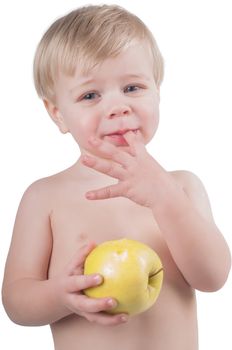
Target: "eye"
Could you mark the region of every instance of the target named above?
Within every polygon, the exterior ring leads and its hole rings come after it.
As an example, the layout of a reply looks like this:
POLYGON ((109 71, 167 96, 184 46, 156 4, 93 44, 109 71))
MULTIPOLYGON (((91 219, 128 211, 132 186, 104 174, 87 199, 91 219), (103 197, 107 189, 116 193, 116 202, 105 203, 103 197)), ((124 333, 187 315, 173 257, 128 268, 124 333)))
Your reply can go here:
POLYGON ((94 92, 91 92, 86 94, 81 98, 84 100, 91 100, 95 99, 98 95, 94 92))
POLYGON ((132 92, 137 91, 141 88, 140 87, 135 85, 131 85, 127 86, 124 90, 124 92, 128 93, 132 92))

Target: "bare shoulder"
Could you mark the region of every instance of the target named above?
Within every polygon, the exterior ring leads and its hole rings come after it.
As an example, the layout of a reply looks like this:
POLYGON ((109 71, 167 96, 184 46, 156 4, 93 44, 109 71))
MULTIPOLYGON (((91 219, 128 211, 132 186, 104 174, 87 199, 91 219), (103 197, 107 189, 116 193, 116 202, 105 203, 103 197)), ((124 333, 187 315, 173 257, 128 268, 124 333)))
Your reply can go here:
POLYGON ((52 249, 53 239, 51 227, 51 216, 55 202, 59 202, 58 193, 65 182, 65 175, 61 173, 52 176, 40 179, 34 182, 27 188, 22 197, 17 213, 14 226, 11 245, 10 246, 6 267, 5 281, 8 282, 29 276, 38 279, 42 279, 46 278, 50 256, 52 249))
POLYGON ((193 173, 189 171, 184 170, 180 170, 178 171, 174 171, 170 172, 170 174, 174 179, 182 188, 197 210, 199 210, 202 215, 210 220, 214 219, 213 218, 211 207, 208 195, 204 185, 199 177, 193 173))
POLYGON ((18 214, 20 213, 21 215, 27 211, 31 213, 33 211, 37 212, 38 217, 41 211, 45 212, 50 207, 51 193, 51 187, 49 183, 51 181, 47 181, 45 178, 36 181, 29 185, 27 189, 25 191, 22 197, 19 207, 18 214))
POLYGON ((203 184, 199 177, 192 172, 185 170, 179 170, 175 171, 171 171, 170 174, 175 180, 178 183, 188 192, 192 192, 196 193, 196 191, 198 192, 205 191, 204 185, 203 184))
POLYGON ((35 199, 38 201, 42 201, 45 203, 49 204, 52 199, 56 194, 57 192, 61 192, 62 190, 65 186, 68 181, 68 174, 67 176, 68 171, 66 170, 59 173, 46 177, 37 180, 30 184, 26 190, 22 198, 26 197, 35 199))

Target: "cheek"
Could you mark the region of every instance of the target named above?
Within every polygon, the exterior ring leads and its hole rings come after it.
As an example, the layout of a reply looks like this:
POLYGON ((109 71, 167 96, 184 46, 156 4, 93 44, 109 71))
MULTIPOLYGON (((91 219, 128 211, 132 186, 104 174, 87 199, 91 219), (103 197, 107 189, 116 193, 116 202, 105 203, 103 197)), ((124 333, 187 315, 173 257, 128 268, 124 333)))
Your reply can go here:
POLYGON ((97 132, 97 128, 98 124, 97 124, 95 119, 93 118, 89 118, 85 114, 85 116, 75 118, 75 119, 72 123, 72 128, 71 126, 70 132, 77 143, 78 143, 79 147, 88 151, 92 151, 92 149, 88 141, 88 139, 92 136, 96 136, 97 132))
POLYGON ((151 140, 155 133, 158 127, 159 121, 159 109, 158 105, 154 104, 154 100, 152 104, 151 101, 149 101, 144 109, 143 114, 144 112, 144 121, 143 125, 144 131, 144 135, 147 143, 151 140))
POLYGON ((85 148, 88 146, 88 141, 89 137, 93 135, 96 131, 97 127, 97 123, 94 112, 81 108, 74 104, 68 103, 67 104, 65 100, 64 103, 60 103, 59 108, 62 115, 65 121, 65 123, 70 133, 74 139, 79 145, 80 147, 85 148))

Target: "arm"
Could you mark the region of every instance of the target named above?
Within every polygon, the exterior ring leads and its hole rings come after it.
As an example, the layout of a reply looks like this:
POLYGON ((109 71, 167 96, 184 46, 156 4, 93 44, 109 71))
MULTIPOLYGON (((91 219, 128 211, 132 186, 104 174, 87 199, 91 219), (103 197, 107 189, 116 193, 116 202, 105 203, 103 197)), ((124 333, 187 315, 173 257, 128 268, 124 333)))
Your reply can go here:
POLYGON ((86 193, 87 199, 100 199, 124 196, 141 205, 148 207, 152 210, 155 219, 159 226, 175 262, 186 280, 193 288, 205 291, 213 291, 222 287, 226 280, 231 266, 231 259, 229 249, 221 233, 214 222, 205 190, 198 178, 192 174, 186 172, 182 178, 176 174, 172 174, 163 169, 155 159, 149 155, 139 137, 132 132, 128 132, 124 136, 130 148, 125 151, 118 149, 113 145, 102 141, 93 144, 102 153, 103 159, 83 156, 82 163, 118 179, 118 184, 86 193))
POLYGON ((50 289, 46 287, 48 285, 47 276, 49 260, 52 248, 52 236, 49 218, 48 205, 42 195, 42 187, 38 181, 29 187, 25 193, 19 206, 15 222, 11 244, 6 264, 2 292, 4 306, 10 318, 17 323, 30 325, 39 323, 39 325, 45 323, 46 316, 45 313, 49 312, 53 313, 53 310, 45 302, 52 298, 49 295, 50 289), (37 314, 37 319, 30 315, 33 313, 37 314))
POLYGON ((227 278, 231 264, 231 259, 229 249, 223 236, 214 221, 211 210, 207 194, 203 185, 199 179, 193 174, 189 172, 177 172, 172 175, 173 179, 170 179, 174 186, 170 186, 168 198, 164 198, 159 205, 153 205, 151 209, 158 222, 171 253, 177 265, 188 283, 194 288, 206 292, 218 290, 223 286, 227 278))
POLYGON ((25 193, 20 204, 16 218, 12 240, 6 264, 5 272, 2 290, 3 304, 9 316, 15 323, 30 326, 50 324, 64 317, 74 313, 87 319, 102 324, 117 324, 126 321, 121 315, 111 316, 100 312, 108 309, 114 306, 112 299, 106 298, 97 300, 88 298, 82 294, 82 290, 91 286, 101 283, 102 281, 100 276, 82 276, 83 265, 86 257, 95 245, 91 243, 86 246, 81 248, 59 275, 51 279, 48 279, 48 270, 52 247, 52 235, 49 216, 51 210, 49 200, 48 189, 44 188, 44 184, 40 182, 35 182, 25 193))

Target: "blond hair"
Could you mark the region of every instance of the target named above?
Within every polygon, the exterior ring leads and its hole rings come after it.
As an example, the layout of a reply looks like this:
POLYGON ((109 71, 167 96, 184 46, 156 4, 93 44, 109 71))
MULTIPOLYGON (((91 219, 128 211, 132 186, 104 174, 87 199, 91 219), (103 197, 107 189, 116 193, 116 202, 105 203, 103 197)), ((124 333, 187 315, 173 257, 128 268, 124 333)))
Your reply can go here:
POLYGON ((53 100, 55 96, 54 87, 59 71, 72 77, 78 64, 80 64, 82 69, 87 73, 93 67, 108 57, 114 57, 136 40, 147 42, 152 52, 154 77, 157 86, 160 86, 163 78, 164 68, 163 59, 155 40, 151 32, 141 20, 135 15, 116 5, 109 5, 93 6, 88 6, 79 8, 64 16, 55 21, 48 29, 43 36, 36 50, 34 61, 34 81, 36 90, 39 96, 43 99, 53 100))

